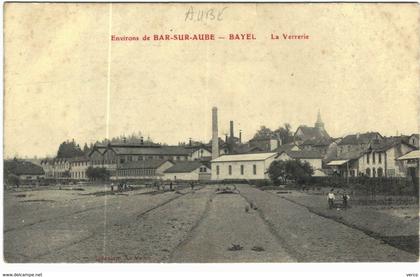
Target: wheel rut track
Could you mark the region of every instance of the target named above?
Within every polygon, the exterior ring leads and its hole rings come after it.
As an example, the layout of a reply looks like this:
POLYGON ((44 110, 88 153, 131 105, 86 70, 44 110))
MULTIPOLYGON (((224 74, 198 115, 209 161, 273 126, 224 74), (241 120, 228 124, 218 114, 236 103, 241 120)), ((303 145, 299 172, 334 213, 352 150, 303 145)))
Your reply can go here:
POLYGON ((12 231, 16 231, 32 226, 42 223, 43 223, 66 217, 69 217, 74 215, 79 214, 93 210, 105 207, 106 206, 113 206, 117 204, 106 204, 104 205, 103 205, 92 207, 82 210, 60 216, 45 219, 30 223, 22 225, 21 226, 7 229, 4 230, 4 233, 7 233, 12 231))
POLYGON ((280 198, 307 209, 309 212, 316 215, 343 225, 349 228, 351 228, 362 232, 366 235, 372 238, 380 241, 392 247, 394 247, 402 251, 404 251, 408 253, 416 255, 418 257, 419 255, 420 254, 408 251, 402 247, 398 244, 393 242, 389 239, 387 237, 383 236, 378 233, 362 228, 350 223, 335 217, 326 215, 312 208, 306 206, 296 201, 277 195, 280 198))
POLYGON ((215 192, 211 193, 208 199, 207 199, 204 211, 201 216, 192 227, 188 232, 188 233, 185 239, 180 242, 171 252, 169 256, 168 261, 171 262, 173 261, 175 252, 180 248, 189 242, 196 235, 195 232, 198 227, 207 216, 208 216, 210 208, 210 204, 216 195, 215 192))
MULTIPOLYGON (((81 243, 95 236, 100 232, 94 230, 91 234, 79 240, 75 241, 73 241, 60 247, 48 251, 31 257, 26 256, 24 257, 29 257, 23 261, 24 263, 31 262, 34 260, 36 260, 53 253, 81 243)), ((164 206, 175 200, 187 195, 191 193, 191 191, 185 193, 181 193, 178 195, 159 204, 137 215, 136 218, 137 220, 141 218, 149 213, 154 210, 164 206)), ((105 207, 105 205, 98 207, 94 207, 90 209, 89 210, 95 209, 103 207, 105 207)), ((35 225, 35 224, 44 222, 50 220, 45 220, 29 225, 35 225)), ((82 211, 75 212, 78 213, 88 211, 88 210, 84 210, 82 211)), ((195 190, 196 191, 200 190, 204 187, 201 187, 195 190)), ((103 228, 99 228, 96 230, 103 230, 103 228)), ((55 219, 60 218, 62 217, 56 217, 58 218, 53 218, 55 219)), ((112 206, 116 205, 115 203, 114 205, 110 205, 112 206)), ((70 214, 72 215, 76 213, 74 213, 70 214)), ((16 253, 20 255, 22 254, 16 253)), ((52 220, 54 219, 49 219, 52 220)))
MULTIPOLYGON (((281 246, 285 249, 288 254, 298 262, 302 262, 303 260, 300 254, 294 250, 293 246, 288 244, 287 242, 283 237, 279 235, 274 225, 267 220, 266 217, 262 211, 262 210, 257 207, 256 211, 258 215, 262 220, 268 228, 268 229, 272 235, 276 238, 281 246)), ((250 206, 252 202, 254 205, 255 203, 249 199, 239 191, 239 194, 250 206)))

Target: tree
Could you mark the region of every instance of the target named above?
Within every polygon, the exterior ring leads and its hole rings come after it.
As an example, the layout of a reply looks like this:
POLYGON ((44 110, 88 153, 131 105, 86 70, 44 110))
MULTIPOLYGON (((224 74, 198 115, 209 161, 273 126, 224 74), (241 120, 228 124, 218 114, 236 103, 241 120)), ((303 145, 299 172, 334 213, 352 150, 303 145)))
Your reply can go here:
POLYGON ((268 169, 268 173, 271 180, 276 184, 289 180, 293 181, 297 184, 302 184, 308 181, 308 179, 312 176, 314 172, 312 166, 307 162, 302 162, 299 160, 288 160, 284 161, 273 161, 268 169))
POLYGON ((125 135, 121 135, 117 137, 114 137, 110 139, 104 139, 100 141, 96 141, 95 145, 96 144, 106 144, 110 143, 117 144, 139 144, 143 142, 144 145, 158 145, 149 137, 145 138, 141 132, 140 131, 127 136, 125 135))
POLYGON ((270 165, 268 171, 269 177, 272 182, 277 185, 286 181, 285 161, 279 160, 274 160, 270 165))
POLYGON ((284 144, 292 142, 293 142, 293 134, 291 130, 291 125, 288 123, 286 123, 282 126, 281 126, 278 128, 273 132, 275 136, 281 139, 283 145, 284 144))
POLYGON ((100 167, 101 168, 95 167, 91 167, 91 166, 87 168, 86 172, 86 176, 91 180, 100 180, 102 181, 109 180, 110 176, 110 172, 106 168, 100 167))
POLYGON ((90 151, 91 150, 88 146, 87 143, 85 143, 83 148, 83 152, 86 156, 90 151))
POLYGON ((273 131, 265 126, 264 125, 260 127, 260 128, 254 136, 253 139, 264 139, 271 138, 273 135, 273 131))
POLYGON ((79 148, 81 147, 75 143, 74 138, 71 142, 67 141, 64 142, 60 144, 57 154, 57 158, 70 158, 79 157, 84 155, 83 151, 79 148))

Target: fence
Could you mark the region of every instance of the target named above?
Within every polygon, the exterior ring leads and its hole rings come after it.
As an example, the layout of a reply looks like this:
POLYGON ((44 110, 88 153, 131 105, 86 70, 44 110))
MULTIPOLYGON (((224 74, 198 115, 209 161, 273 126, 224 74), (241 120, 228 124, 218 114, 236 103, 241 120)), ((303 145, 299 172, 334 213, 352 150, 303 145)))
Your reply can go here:
POLYGON ((348 189, 364 195, 397 195, 418 196, 418 180, 412 180, 407 178, 395 177, 385 177, 371 178, 363 176, 359 177, 351 177, 347 179, 341 177, 332 176, 328 177, 312 177, 309 185, 315 187, 326 187, 348 189))

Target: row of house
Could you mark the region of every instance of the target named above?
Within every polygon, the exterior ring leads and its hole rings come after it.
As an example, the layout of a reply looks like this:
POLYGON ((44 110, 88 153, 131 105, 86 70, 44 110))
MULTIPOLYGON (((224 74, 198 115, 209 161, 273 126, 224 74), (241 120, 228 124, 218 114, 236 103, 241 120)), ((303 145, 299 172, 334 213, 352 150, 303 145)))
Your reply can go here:
POLYGON ((89 167, 100 167, 108 169, 112 179, 163 179, 174 180, 178 178, 196 179, 210 179, 210 168, 209 161, 212 154, 205 145, 193 146, 169 146, 134 144, 109 144, 105 145, 95 145, 91 152, 85 157, 81 157, 65 159, 46 159, 40 162, 45 174, 45 178, 62 179, 85 180, 89 179, 86 173, 89 167))
POLYGON ((298 127, 293 137, 293 142, 284 145, 279 138, 273 137, 253 139, 246 143, 242 143, 242 135, 235 137, 233 120, 230 124, 230 134, 223 139, 219 138, 216 131, 216 136, 207 144, 190 142, 185 145, 174 146, 137 144, 113 144, 95 145, 87 156, 69 159, 47 159, 41 162, 46 178, 87 180, 86 172, 88 167, 102 167, 108 169, 111 175, 111 179, 141 179, 194 180, 255 179, 268 179, 267 169, 273 160, 299 160, 307 162, 313 167, 315 176, 325 176, 333 174, 345 177, 351 176, 386 177, 404 177, 410 174, 406 161, 398 159, 411 151, 418 149, 419 135, 392 137, 384 137, 376 132, 348 135, 341 138, 332 138, 325 129, 320 113, 318 112, 317 119, 313 127, 303 125, 298 127), (216 144, 217 156, 212 159, 212 147, 216 144))
POLYGON ((330 174, 346 177, 355 176, 380 177, 418 177, 418 163, 408 162, 399 158, 418 149, 419 143, 419 134, 408 136, 384 137, 376 132, 348 135, 342 138, 332 138, 325 129, 319 111, 314 127, 302 125, 298 127, 294 135, 294 142, 289 144, 281 145, 281 141, 272 137, 250 141, 249 144, 262 149, 267 153, 247 153, 240 155, 225 155, 212 160, 212 179, 216 180, 231 179, 267 179, 269 166, 273 160, 299 160, 308 162, 314 170, 314 176, 326 176, 330 174))

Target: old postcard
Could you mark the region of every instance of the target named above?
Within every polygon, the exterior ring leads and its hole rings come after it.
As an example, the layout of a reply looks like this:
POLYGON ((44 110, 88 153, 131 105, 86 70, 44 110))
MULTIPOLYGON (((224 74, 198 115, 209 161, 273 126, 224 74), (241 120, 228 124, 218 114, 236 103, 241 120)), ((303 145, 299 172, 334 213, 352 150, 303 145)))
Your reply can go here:
POLYGON ((356 262, 419 262, 419 92, 420 26, 419 5, 411 3, 319 3, 315 4, 245 3, 5 3, 4 8, 4 193, 3 260, 8 263, 245 263, 356 262))

